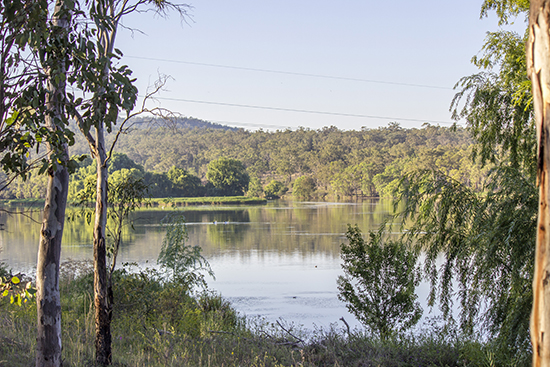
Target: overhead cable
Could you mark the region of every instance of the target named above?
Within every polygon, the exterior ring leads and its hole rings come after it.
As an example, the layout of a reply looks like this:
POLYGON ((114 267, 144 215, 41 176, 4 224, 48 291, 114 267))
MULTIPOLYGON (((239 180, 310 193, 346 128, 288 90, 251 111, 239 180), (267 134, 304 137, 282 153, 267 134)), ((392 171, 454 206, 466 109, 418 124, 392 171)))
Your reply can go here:
POLYGON ((256 68, 224 65, 217 64, 193 62, 180 60, 175 60, 156 58, 128 55, 124 55, 124 57, 143 60, 156 61, 174 63, 221 68, 259 72, 290 75, 299 76, 320 78, 351 81, 370 83, 384 84, 401 86, 414 87, 449 90, 453 90, 453 88, 440 86, 399 82, 376 80, 327 75, 304 73, 285 71, 256 68))

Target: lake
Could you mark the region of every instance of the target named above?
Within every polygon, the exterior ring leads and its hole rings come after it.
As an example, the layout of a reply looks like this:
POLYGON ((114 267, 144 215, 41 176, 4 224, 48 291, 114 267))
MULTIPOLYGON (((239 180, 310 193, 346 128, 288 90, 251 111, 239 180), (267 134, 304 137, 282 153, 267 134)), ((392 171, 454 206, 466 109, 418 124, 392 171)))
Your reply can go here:
MULTIPOLYGON (((208 279, 209 288, 219 292, 233 303, 237 310, 249 316, 260 316, 271 322, 280 318, 307 328, 328 327, 332 322, 344 326, 338 319, 343 316, 352 327, 360 325, 347 311, 345 305, 337 299, 336 279, 341 273, 339 252, 340 244, 344 241, 348 223, 357 224, 362 231, 375 230, 391 211, 390 201, 375 200, 356 203, 296 202, 277 200, 261 206, 210 206, 188 207, 181 210, 186 219, 190 245, 200 245, 214 272, 216 279, 208 279)), ((37 210, 25 216, 0 213, 0 261, 6 262, 13 270, 32 273, 36 264, 40 216, 37 210)), ((135 262, 143 266, 155 266, 164 235, 161 219, 175 210, 142 210, 133 214, 134 228, 125 227, 118 263, 135 262)), ((92 258, 92 230, 82 217, 66 222, 61 258, 79 260, 92 258)), ((426 290, 424 285, 418 291, 424 304, 426 290)))

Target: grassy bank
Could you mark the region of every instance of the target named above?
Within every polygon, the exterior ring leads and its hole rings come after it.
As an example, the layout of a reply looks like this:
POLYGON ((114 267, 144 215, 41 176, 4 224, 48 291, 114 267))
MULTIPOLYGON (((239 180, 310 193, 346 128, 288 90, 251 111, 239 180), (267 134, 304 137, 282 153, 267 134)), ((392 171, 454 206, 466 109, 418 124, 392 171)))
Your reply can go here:
MULTIPOLYGON (((259 320, 248 320, 238 315, 228 302, 216 294, 207 292, 192 294, 184 283, 162 282, 155 270, 142 270, 137 272, 119 271, 116 276, 114 317, 112 325, 113 345, 113 365, 118 366, 386 366, 449 366, 496 366, 490 346, 433 328, 417 336, 409 335, 384 341, 362 331, 348 331, 344 329, 317 330, 306 335, 300 328, 280 322, 274 324, 259 320)), ((94 366, 94 330, 91 275, 75 278, 66 272, 61 283, 63 322, 63 357, 65 366, 94 366)), ((36 306, 31 302, 20 307, 9 304, 4 298, 0 303, 0 366, 31 366, 34 362, 36 315, 36 306)))
MULTIPOLYGON (((239 205, 243 204, 248 205, 262 205, 267 203, 268 200, 254 197, 234 196, 232 197, 193 197, 171 198, 150 198, 148 201, 152 206, 162 208, 204 205, 239 205)), ((0 205, 10 205, 44 207, 44 199, 11 199, 9 200, 0 200, 0 205)))
POLYGON ((266 204, 268 200, 254 197, 236 196, 230 196, 228 197, 195 197, 173 198, 156 198, 150 199, 150 203, 154 206, 163 207, 161 206, 172 207, 184 206, 205 205, 235 205, 239 204, 256 205, 266 204))

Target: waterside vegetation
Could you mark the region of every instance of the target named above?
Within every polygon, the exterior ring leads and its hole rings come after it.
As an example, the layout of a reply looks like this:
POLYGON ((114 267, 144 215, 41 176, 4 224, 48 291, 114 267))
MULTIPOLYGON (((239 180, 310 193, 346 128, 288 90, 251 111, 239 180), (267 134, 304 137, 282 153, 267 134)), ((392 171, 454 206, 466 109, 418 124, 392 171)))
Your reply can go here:
MULTIPOLYGON (((189 284, 175 280, 168 281, 157 271, 150 269, 131 269, 127 266, 114 273, 114 305, 112 327, 114 366, 385 366, 488 366, 495 360, 491 344, 470 338, 464 338, 457 333, 432 325, 416 334, 405 334, 382 340, 377 336, 364 330, 348 330, 341 323, 328 329, 306 332, 298 325, 287 324, 283 320, 272 323, 259 319, 248 319, 238 314, 232 306, 219 295, 208 291, 196 292, 189 288, 189 284)), ((91 263, 62 263, 61 293, 64 366, 94 366, 94 330, 91 263)), ((36 341, 36 304, 28 301, 20 307, 9 303, 9 299, 5 298, 0 301, 0 366, 28 366, 33 364, 36 341)))

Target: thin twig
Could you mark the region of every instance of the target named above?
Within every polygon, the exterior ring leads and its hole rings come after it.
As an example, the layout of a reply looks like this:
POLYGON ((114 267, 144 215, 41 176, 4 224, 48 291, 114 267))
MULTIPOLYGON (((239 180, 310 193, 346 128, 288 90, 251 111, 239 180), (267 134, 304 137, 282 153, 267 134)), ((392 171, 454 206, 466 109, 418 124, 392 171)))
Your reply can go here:
POLYGON ((277 321, 276 321, 279 326, 286 332, 293 337, 299 341, 303 344, 305 344, 305 340, 304 342, 301 338, 299 338, 294 335, 289 331, 283 327, 283 326, 279 321, 278 319, 277 321))
POLYGON ((351 335, 350 327, 349 325, 344 318, 345 317, 341 317, 340 319, 345 325, 347 329, 348 337, 352 336, 351 335))

